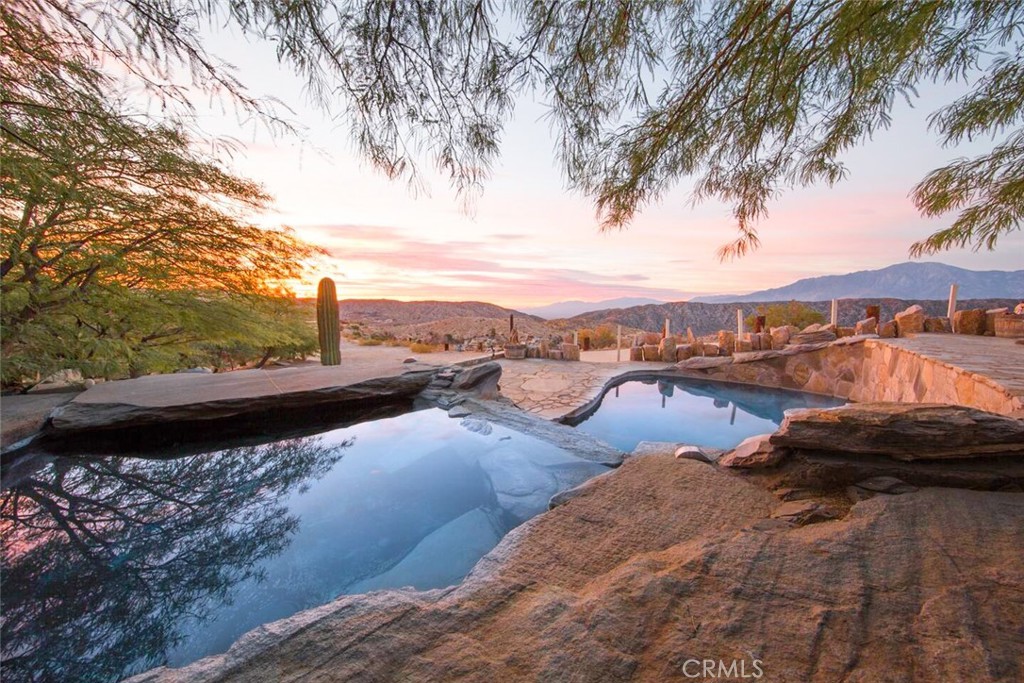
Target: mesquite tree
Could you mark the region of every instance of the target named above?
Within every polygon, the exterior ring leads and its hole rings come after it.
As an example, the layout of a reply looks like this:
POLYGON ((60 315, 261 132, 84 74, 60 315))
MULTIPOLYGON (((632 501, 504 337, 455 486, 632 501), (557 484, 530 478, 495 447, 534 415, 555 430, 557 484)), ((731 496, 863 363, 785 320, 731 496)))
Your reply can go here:
POLYGON ((2 153, 0 168, 0 323, 4 386, 24 386, 57 369, 74 368, 93 376, 120 377, 196 364, 215 364, 220 354, 259 358, 271 349, 310 352, 315 344, 307 317, 277 283, 300 276, 305 261, 319 252, 286 230, 265 230, 249 222, 248 216, 263 209, 270 199, 256 183, 227 173, 216 160, 197 151, 184 127, 173 119, 154 121, 135 113, 118 94, 118 85, 95 66, 84 43, 63 40, 43 15, 34 15, 19 1, 0 4, 0 82, 2 153))
POLYGON ((932 82, 963 84, 963 93, 934 112, 930 124, 940 144, 990 137, 993 147, 978 157, 956 159, 927 175, 912 193, 925 216, 951 215, 952 224, 910 247, 915 256, 960 245, 993 248, 1002 234, 1019 229, 1024 211, 1024 5, 1021 0, 899 0, 867 2, 840 0, 677 0, 490 3, 440 0, 395 3, 372 0, 295 0, 290 2, 143 0, 118 5, 87 0, 11 0, 47 15, 52 32, 91 43, 166 101, 188 102, 160 78, 185 63, 199 88, 231 94, 239 104, 276 121, 266 102, 254 99, 228 68, 203 48, 200 27, 211 18, 236 22, 247 34, 274 41, 280 59, 306 77, 313 99, 346 119, 358 148, 389 176, 413 176, 422 151, 463 190, 484 182, 519 94, 546 102, 568 184, 594 198, 603 228, 620 228, 684 177, 696 178, 694 200, 715 198, 731 204, 740 235, 720 250, 723 257, 741 255, 758 244, 756 225, 779 190, 818 183, 833 184, 845 177, 842 154, 888 124, 895 100, 916 98, 918 86, 932 82))

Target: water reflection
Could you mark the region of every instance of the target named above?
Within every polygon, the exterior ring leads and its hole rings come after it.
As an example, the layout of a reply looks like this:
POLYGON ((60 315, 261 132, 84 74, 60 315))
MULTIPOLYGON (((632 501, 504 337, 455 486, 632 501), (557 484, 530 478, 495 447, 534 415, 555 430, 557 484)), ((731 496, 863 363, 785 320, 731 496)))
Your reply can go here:
POLYGON ((649 379, 624 382, 605 394, 595 411, 573 422, 577 428, 605 441, 624 451, 630 451, 642 440, 686 443, 721 448, 731 448, 748 436, 774 431, 783 418, 785 410, 809 407, 827 407, 841 405, 846 402, 829 397, 729 383, 682 379, 649 379))
POLYGON ((324 446, 318 438, 305 438, 163 461, 148 461, 118 457, 90 460, 58 459, 0 496, 0 534, 3 570, 2 664, 4 681, 115 680, 130 672, 161 663, 163 654, 181 638, 178 626, 185 615, 201 618, 239 582, 258 577, 260 561, 281 552, 299 523, 280 501, 328 472, 341 456, 347 442, 324 446))
POLYGON ((425 589, 457 584, 510 529, 546 509, 550 497, 608 469, 580 458, 545 441, 476 418, 450 419, 443 410, 429 409, 341 428, 310 437, 169 460, 116 457, 61 459, 33 473, 19 474, 19 483, 3 495, 0 511, 4 566, 3 681, 62 680, 112 681, 155 665, 182 666, 204 656, 225 651, 240 635, 255 627, 325 603, 342 594, 408 586, 425 589))

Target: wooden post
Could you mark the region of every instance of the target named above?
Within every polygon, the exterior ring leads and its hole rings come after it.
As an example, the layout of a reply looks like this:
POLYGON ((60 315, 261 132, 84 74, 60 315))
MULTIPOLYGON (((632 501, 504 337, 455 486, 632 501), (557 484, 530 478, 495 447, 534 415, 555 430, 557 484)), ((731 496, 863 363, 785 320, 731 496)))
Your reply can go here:
POLYGON ((953 321, 956 308, 958 284, 951 284, 947 312, 947 316, 950 322, 950 327, 951 331, 956 332, 956 331, 953 327, 953 321))
POLYGON ((838 327, 838 302, 836 299, 832 299, 831 304, 831 325, 834 327, 838 327))
POLYGON ((670 334, 670 320, 667 316, 664 321, 664 325, 663 338, 667 339, 670 334))
POLYGON ((743 335, 744 327, 743 314, 742 309, 737 309, 737 343, 743 335))
POLYGON ((579 342, 579 338, 578 331, 574 331, 573 336, 573 344, 578 346, 579 342))
POLYGON ((617 327, 616 353, 616 362, 620 362, 621 358, 621 323, 617 327))

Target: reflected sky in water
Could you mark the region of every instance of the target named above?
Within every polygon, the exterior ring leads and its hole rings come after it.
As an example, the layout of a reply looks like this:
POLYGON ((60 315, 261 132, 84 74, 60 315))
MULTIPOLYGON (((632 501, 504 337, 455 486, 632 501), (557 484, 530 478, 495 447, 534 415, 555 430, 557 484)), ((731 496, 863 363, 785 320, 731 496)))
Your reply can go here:
POLYGON ((607 470, 538 439, 475 419, 450 419, 443 411, 432 409, 356 425, 310 437, 167 460, 110 457, 82 462, 61 458, 2 495, 0 521, 3 544, 3 681, 66 680, 111 681, 162 663, 177 666, 226 650, 239 635, 257 626, 324 603, 342 594, 405 586, 426 589, 456 584, 513 527, 546 509, 550 496, 607 470))
POLYGON ((829 407, 846 404, 843 400, 822 396, 736 384, 687 380, 633 380, 608 390, 596 411, 582 422, 577 424, 578 428, 626 452, 632 451, 640 441, 675 442, 726 449, 731 448, 749 436, 773 432, 781 422, 786 409, 812 407, 829 407))

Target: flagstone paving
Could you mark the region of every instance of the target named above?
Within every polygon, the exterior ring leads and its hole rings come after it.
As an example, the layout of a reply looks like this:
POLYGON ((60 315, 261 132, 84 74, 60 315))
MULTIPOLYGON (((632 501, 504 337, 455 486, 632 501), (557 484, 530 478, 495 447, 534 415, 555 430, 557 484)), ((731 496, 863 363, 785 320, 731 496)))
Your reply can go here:
POLYGON ((501 394, 523 410, 547 419, 558 419, 574 411, 600 395, 606 385, 614 378, 631 371, 641 371, 655 372, 672 366, 663 363, 625 362, 604 362, 598 363, 557 361, 536 359, 514 360, 499 360, 502 367, 502 374, 500 382, 501 394))

